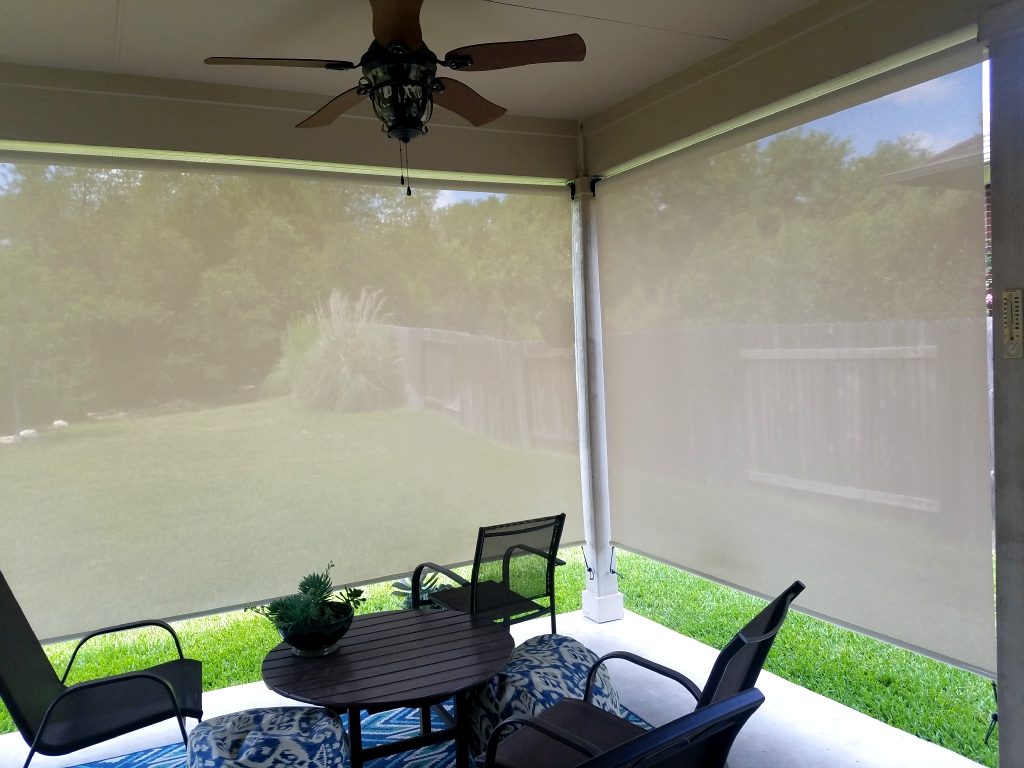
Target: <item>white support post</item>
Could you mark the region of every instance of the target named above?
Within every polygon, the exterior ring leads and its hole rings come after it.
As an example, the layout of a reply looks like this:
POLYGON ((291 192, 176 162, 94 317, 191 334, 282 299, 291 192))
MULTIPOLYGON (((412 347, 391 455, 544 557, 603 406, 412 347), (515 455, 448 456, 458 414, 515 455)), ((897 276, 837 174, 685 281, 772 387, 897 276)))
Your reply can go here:
POLYGON ((993 335, 995 501, 995 538, 997 581, 997 663, 999 694, 999 753, 1001 766, 1024 766, 1024 570, 1024 357, 1020 357, 1021 339, 1006 338, 1003 311, 1004 296, 1012 302, 1014 290, 1024 290, 1024 4, 1020 0, 996 6, 982 17, 978 39, 988 44, 990 57, 992 249, 994 322, 993 335))
POLYGON ((583 615, 597 623, 621 619, 624 614, 623 596, 619 590, 612 560, 611 531, 606 440, 602 334, 594 189, 597 179, 582 176, 573 182, 572 218, 573 284, 576 349, 576 370, 580 452, 585 542, 584 550, 588 566, 586 587, 582 595, 583 615))

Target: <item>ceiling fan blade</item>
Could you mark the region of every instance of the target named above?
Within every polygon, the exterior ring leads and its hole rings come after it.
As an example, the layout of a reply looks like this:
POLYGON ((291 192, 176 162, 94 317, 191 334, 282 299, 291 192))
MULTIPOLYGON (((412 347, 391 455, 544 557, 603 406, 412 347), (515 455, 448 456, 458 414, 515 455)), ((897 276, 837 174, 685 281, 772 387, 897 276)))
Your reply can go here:
POLYGON ((372 12, 372 30, 375 41, 386 48, 396 43, 403 44, 410 52, 419 49, 422 45, 422 35, 419 16, 423 0, 370 0, 372 12))
POLYGON ((328 102, 307 118, 296 125, 296 127, 303 128, 320 127, 328 125, 345 112, 358 104, 365 97, 358 92, 358 86, 344 92, 328 102))
POLYGON ((573 34, 535 40, 500 42, 472 45, 452 50, 447 54, 446 59, 457 71, 481 71, 507 68, 539 63, 581 61, 586 57, 586 45, 581 35, 573 34), (458 60, 467 58, 470 62, 466 65, 461 65, 458 60))
POLYGON ((454 112, 468 121, 475 126, 480 126, 493 121, 505 114, 506 109, 487 100, 470 87, 459 81, 448 78, 437 78, 444 86, 444 90, 434 95, 433 100, 435 104, 454 112))
POLYGON ((311 59, 277 58, 245 57, 209 57, 204 60, 207 65, 237 65, 278 66, 316 68, 322 68, 332 70, 345 70, 354 69, 357 65, 352 62, 337 60, 311 59))

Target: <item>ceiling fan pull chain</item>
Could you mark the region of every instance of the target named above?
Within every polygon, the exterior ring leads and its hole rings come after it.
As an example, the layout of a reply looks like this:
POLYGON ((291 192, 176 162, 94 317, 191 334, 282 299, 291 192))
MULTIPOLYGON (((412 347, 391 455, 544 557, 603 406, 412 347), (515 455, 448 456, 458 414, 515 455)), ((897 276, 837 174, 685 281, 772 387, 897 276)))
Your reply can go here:
POLYGON ((400 156, 400 184, 406 185, 406 192, 407 196, 412 196, 411 185, 411 180, 409 172, 408 153, 408 142, 402 142, 399 144, 400 156), (403 158, 404 151, 404 160, 403 158))

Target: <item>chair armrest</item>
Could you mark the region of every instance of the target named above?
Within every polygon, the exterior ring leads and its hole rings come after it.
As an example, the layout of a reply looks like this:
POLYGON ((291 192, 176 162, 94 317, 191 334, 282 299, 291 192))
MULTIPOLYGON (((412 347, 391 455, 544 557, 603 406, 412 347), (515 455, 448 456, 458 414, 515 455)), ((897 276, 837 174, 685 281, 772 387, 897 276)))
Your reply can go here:
POLYGON ((499 736, 501 730, 506 727, 514 726, 531 728, 590 757, 594 757, 601 753, 600 748, 588 741, 564 729, 531 717, 512 716, 502 721, 493 730, 488 741, 485 762, 486 768, 493 768, 497 747, 500 741, 499 736))
POLYGON ((678 682, 698 701, 702 690, 689 678, 677 671, 631 653, 623 651, 615 651, 600 657, 592 666, 588 675, 583 700, 589 703, 596 673, 600 666, 610 659, 623 659, 678 682))
MULTIPOLYGON (((44 732, 52 714, 60 702, 65 699, 74 697, 80 691, 94 688, 109 687, 115 687, 127 681, 132 681, 140 679, 150 679, 162 686, 165 690, 170 700, 176 717, 181 725, 183 721, 183 716, 173 689, 169 682, 155 674, 147 672, 131 672, 112 677, 83 682, 66 688, 52 700, 46 710, 30 745, 30 749, 34 753, 36 745, 44 732)), ((116 690, 112 690, 110 696, 116 696, 116 690)))
POLYGON ((420 598, 420 589, 423 571, 427 569, 443 574, 457 583, 462 586, 468 586, 470 582, 452 570, 432 562, 425 562, 417 566, 413 573, 411 581, 411 591, 412 605, 413 609, 418 609, 421 607, 420 598))
POLYGON ((549 552, 524 544, 516 544, 506 550, 505 557, 507 558, 511 556, 512 549, 521 549, 529 553, 534 554, 546 559, 552 559, 555 563, 556 566, 565 565, 565 561, 556 556, 549 556, 549 552))
POLYGON ((153 626, 165 629, 173 639, 180 658, 184 658, 181 644, 177 634, 169 624, 161 620, 141 620, 99 629, 89 633, 80 640, 74 649, 61 679, 61 684, 65 683, 80 649, 90 640, 99 636, 149 626, 153 626))
POLYGON ((546 551, 524 544, 515 544, 505 550, 502 563, 502 573, 503 583, 508 586, 510 579, 510 564, 515 550, 523 550, 524 553, 536 555, 546 560, 552 560, 557 567, 566 563, 556 556, 552 556, 546 551))
POLYGON ((745 644, 755 644, 763 642, 776 636, 781 628, 780 624, 775 630, 758 635, 749 635, 744 633, 743 631, 737 632, 736 637, 740 638, 745 644))

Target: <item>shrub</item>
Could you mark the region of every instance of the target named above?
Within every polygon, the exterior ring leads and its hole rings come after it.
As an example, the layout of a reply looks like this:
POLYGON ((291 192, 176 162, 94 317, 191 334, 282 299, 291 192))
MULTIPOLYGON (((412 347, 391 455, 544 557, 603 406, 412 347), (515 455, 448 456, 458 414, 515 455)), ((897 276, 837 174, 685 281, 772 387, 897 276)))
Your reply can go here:
POLYGON ((318 305, 313 313, 290 322, 282 344, 282 355, 267 381, 268 388, 279 393, 289 391, 308 407, 318 410, 353 411, 387 407, 398 403, 401 390, 397 357, 390 329, 386 326, 382 291, 363 288, 358 299, 353 301, 335 288, 326 305, 318 305))
POLYGON ((281 355, 264 382, 264 389, 269 396, 281 396, 293 393, 295 383, 305 363, 305 360, 317 338, 317 326, 313 315, 302 314, 296 316, 289 321, 281 342, 281 355))

